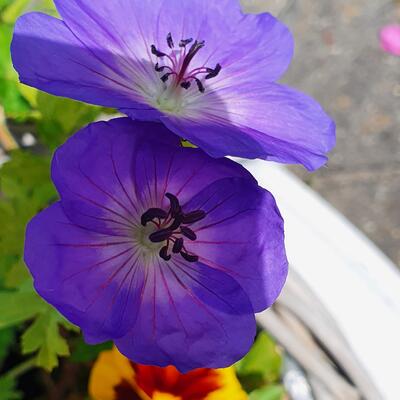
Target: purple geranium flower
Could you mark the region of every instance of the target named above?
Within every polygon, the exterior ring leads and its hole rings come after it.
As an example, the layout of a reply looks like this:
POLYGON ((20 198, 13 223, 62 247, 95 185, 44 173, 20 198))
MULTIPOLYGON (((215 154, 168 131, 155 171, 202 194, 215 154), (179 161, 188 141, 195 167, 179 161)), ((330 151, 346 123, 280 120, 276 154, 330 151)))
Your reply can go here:
POLYGON ((71 321, 81 327, 90 344, 113 339, 122 353, 139 363, 162 365, 173 364, 183 371, 198 367, 223 367, 231 364, 244 355, 254 339, 255 329, 254 313, 269 307, 279 295, 287 275, 287 262, 284 249, 283 222, 272 195, 258 186, 256 181, 244 168, 230 160, 211 158, 199 149, 181 147, 178 138, 160 123, 135 122, 127 117, 104 123, 93 124, 76 134, 56 152, 52 166, 52 176, 62 200, 33 218, 27 229, 25 260, 34 278, 36 291, 71 321))
POLYGON ((293 42, 291 34, 283 24, 269 14, 243 15, 238 0, 54 0, 62 20, 39 13, 29 13, 17 21, 12 47, 13 62, 22 82, 50 93, 104 106, 116 107, 134 119, 163 122, 173 132, 184 137, 214 157, 226 155, 274 160, 286 163, 300 163, 312 171, 327 162, 326 154, 335 144, 335 125, 314 100, 292 89, 275 83, 286 70, 292 58, 293 42))

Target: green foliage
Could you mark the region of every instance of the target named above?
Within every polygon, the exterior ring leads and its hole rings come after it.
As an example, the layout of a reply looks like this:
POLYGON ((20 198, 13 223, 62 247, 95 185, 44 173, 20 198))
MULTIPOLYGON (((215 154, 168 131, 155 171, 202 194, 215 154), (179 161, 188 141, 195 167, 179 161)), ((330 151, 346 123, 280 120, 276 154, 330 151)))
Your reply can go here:
POLYGON ((0 377, 0 400, 18 400, 22 399, 22 397, 20 393, 16 390, 16 387, 17 383, 15 379, 7 377, 0 377))
POLYGON ((46 304, 36 295, 36 293, 32 290, 23 287, 18 290, 0 291, 0 329, 1 329, 16 325, 33 318, 40 313, 44 312, 46 304))
POLYGON ((30 112, 30 107, 28 103, 24 98, 20 92, 18 78, 17 74, 13 68, 9 50, 11 42, 13 30, 13 25, 5 23, 0 21, 0 103, 3 107, 7 115, 13 118, 26 118, 30 112))
POLYGON ((8 5, 2 13, 2 20, 6 23, 12 24, 15 22, 19 15, 21 15, 30 2, 30 0, 13 0, 12 2, 8 2, 7 1, 8 5))
POLYGON ((14 329, 10 328, 5 328, 7 329, 0 329, 0 368, 2 363, 6 356, 7 356, 9 347, 13 344, 15 337, 15 333, 14 329))
MULTIPOLYGON (((3 13, 5 8, 13 2, 13 0, 0 0, 0 12, 3 13)), ((0 23, 1 21, 2 17, 1 19, 0 17, 0 23)), ((3 15, 1 14, 0 14, 1 16, 3 15)))
POLYGON ((0 256, 5 259, 0 263, 0 282, 7 282, 7 275, 11 270, 12 277, 10 279, 18 284, 18 274, 24 275, 25 271, 22 262, 22 258, 25 230, 26 224, 35 214, 48 205, 51 201, 56 199, 56 193, 49 177, 50 161, 48 157, 43 157, 37 156, 25 151, 16 151, 12 153, 11 160, 0 169, 0 191, 2 195, 0 198, 0 219, 2 222, 0 225, 0 256))
POLYGON ((281 400, 285 398, 285 389, 280 385, 273 385, 264 388, 258 389, 252 392, 249 397, 249 400, 281 400))
POLYGON ((84 342, 82 338, 79 338, 73 351, 70 357, 71 361, 78 362, 87 362, 94 361, 102 351, 111 350, 113 346, 113 342, 108 342, 97 345, 89 345, 84 342))
POLYGON ((258 336, 253 346, 250 351, 237 365, 237 373, 242 376, 256 374, 271 382, 275 382, 280 377, 282 364, 282 358, 278 347, 271 337, 265 332, 261 332, 258 336))
POLYGON ((46 307, 44 311, 40 313, 33 323, 25 332, 21 337, 22 353, 27 354, 37 352, 36 365, 50 371, 58 365, 58 356, 69 356, 70 353, 68 344, 65 338, 60 335, 60 324, 69 329, 76 330, 72 325, 68 325, 60 314, 51 307, 46 305, 46 307))
POLYGON ((253 346, 248 354, 240 361, 236 365, 237 373, 245 389, 249 392, 251 392, 256 389, 279 382, 281 374, 282 360, 282 356, 278 347, 271 337, 270 337, 264 332, 260 332, 253 346))
POLYGON ((26 354, 37 352, 36 361, 36 365, 50 371, 58 365, 58 356, 68 356, 69 352, 68 345, 65 339, 60 335, 60 326, 67 330, 77 330, 77 328, 70 324, 53 308, 42 300, 34 290, 30 281, 28 281, 15 290, 0 291, 0 328, 5 328, 23 323, 23 322, 34 319, 34 321, 24 333, 21 338, 22 354, 26 354))
POLYGON ((41 116, 38 120, 36 133, 41 141, 52 149, 56 148, 60 145, 73 133, 94 120, 99 115, 102 110, 101 108, 92 106, 82 103, 63 98, 52 96, 42 92, 37 92, 37 109, 41 116))
POLYGON ((34 321, 22 336, 21 341, 23 354, 37 352, 36 359, 36 365, 51 371, 58 363, 58 356, 65 356, 69 355, 68 343, 60 334, 60 325, 67 329, 75 329, 70 325, 50 306, 41 299, 33 289, 32 283, 22 258, 25 230, 26 225, 31 218, 50 203, 56 199, 57 195, 49 177, 50 163, 49 157, 45 156, 34 155, 27 151, 16 151, 11 154, 11 160, 0 169, 0 219, 2 223, 0 227, 0 282, 3 289, 0 292, 0 329, 18 325, 33 320, 34 321))
MULTIPOLYGON (((10 154, 10 160, 0 170, 0 330, 0 346, 3 338, 2 331, 11 327, 24 327, 31 323, 21 337, 22 354, 35 353, 35 364, 50 371, 58 365, 58 356, 69 356, 68 343, 59 330, 62 325, 64 331, 76 329, 40 298, 34 290, 30 276, 22 258, 26 225, 32 217, 57 199, 57 194, 50 180, 50 156, 33 154, 26 150, 18 150, 10 154)), ((13 68, 9 49, 15 20, 29 6, 29 10, 46 10, 47 13, 56 14, 52 0, 43 0, 32 2, 28 0, 0 0, 0 104, 4 109, 6 116, 18 122, 29 120, 32 126, 36 126, 36 137, 51 150, 63 143, 68 137, 83 126, 92 122, 104 109, 66 99, 51 96, 19 83, 17 74, 13 68)), ((7 343, 4 335, 4 351, 0 355, 6 356, 7 343)), ((88 351, 80 357, 90 357, 88 351)))

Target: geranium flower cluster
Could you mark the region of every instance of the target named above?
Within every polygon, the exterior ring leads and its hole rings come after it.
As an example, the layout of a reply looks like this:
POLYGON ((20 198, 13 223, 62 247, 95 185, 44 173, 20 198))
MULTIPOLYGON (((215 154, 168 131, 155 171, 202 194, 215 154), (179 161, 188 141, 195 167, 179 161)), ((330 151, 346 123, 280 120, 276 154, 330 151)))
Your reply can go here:
POLYGON ((283 287, 288 272, 284 244, 283 221, 273 197, 240 165, 223 157, 228 155, 302 164, 311 171, 324 164, 335 141, 335 124, 314 100, 294 90, 276 83, 289 65, 293 51, 292 37, 284 25, 269 14, 243 15, 238 0, 96 0, 55 0, 61 19, 38 13, 25 14, 17 21, 12 46, 13 62, 22 82, 53 94, 118 109, 129 117, 91 124, 80 131, 56 151, 52 165, 52 177, 61 199, 34 218, 27 228, 25 258, 39 294, 82 330, 89 344, 112 339, 122 353, 137 363, 161 366, 173 365, 182 372, 198 368, 219 368, 231 365, 248 351, 254 338, 256 327, 254 314, 272 305, 283 287), (187 139, 199 148, 182 148, 180 137, 187 139))

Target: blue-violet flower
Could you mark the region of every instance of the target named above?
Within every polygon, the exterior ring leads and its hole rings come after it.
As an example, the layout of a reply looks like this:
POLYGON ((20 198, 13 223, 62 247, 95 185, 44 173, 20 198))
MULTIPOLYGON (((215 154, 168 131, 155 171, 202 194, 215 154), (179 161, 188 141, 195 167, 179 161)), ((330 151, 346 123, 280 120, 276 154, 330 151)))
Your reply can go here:
POLYGON ((62 20, 40 13, 28 13, 17 21, 12 47, 13 62, 22 82, 53 94, 104 106, 115 107, 133 119, 162 122, 172 131, 200 147, 213 157, 232 156, 273 160, 285 163, 300 163, 310 170, 315 170, 327 161, 326 153, 335 145, 335 124, 314 100, 288 87, 275 83, 287 69, 293 55, 293 39, 287 28, 270 14, 250 15, 243 14, 238 0, 54 0, 62 20))
POLYGON ((162 366, 173 364, 181 371, 202 367, 218 368, 230 365, 242 357, 252 344, 256 327, 254 313, 262 311, 273 303, 281 291, 287 272, 282 219, 271 194, 258 186, 253 177, 241 166, 228 159, 214 159, 199 149, 181 147, 179 138, 161 124, 122 118, 90 125, 68 140, 55 154, 52 165, 52 176, 61 200, 36 216, 26 230, 25 260, 34 278, 35 287, 39 294, 82 330, 89 344, 112 339, 123 354, 138 363, 162 366))

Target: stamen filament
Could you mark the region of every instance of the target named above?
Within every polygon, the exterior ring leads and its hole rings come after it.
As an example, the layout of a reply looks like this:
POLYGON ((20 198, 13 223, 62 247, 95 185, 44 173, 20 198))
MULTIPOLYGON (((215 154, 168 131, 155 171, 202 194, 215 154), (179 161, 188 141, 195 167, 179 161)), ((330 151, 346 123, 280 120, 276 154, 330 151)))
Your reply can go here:
POLYGON ((190 65, 197 54, 205 45, 205 41, 194 40, 191 38, 180 40, 179 45, 180 50, 175 50, 175 44, 171 33, 167 34, 167 44, 171 52, 168 54, 159 50, 155 45, 151 45, 151 51, 156 57, 168 59, 171 65, 162 65, 156 64, 155 69, 157 72, 170 71, 164 74, 159 78, 165 83, 168 81, 170 76, 174 76, 175 78, 169 88, 163 93, 162 98, 167 99, 174 96, 180 97, 177 91, 180 88, 187 90, 192 86, 192 81, 195 81, 198 89, 201 93, 205 92, 204 82, 199 78, 199 74, 206 74, 203 80, 207 80, 217 77, 222 68, 220 64, 216 64, 215 68, 211 68, 204 66, 199 67, 189 70, 190 65), (190 47, 187 46, 192 43, 190 47))

